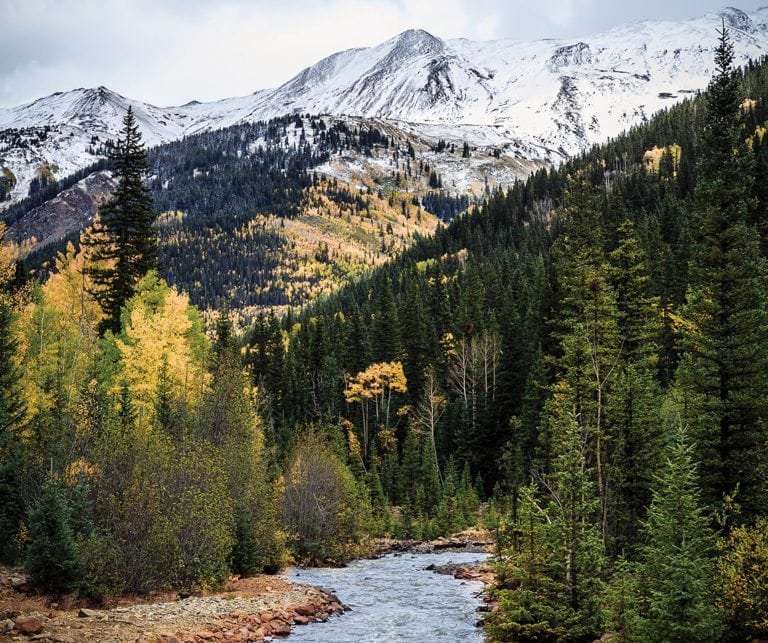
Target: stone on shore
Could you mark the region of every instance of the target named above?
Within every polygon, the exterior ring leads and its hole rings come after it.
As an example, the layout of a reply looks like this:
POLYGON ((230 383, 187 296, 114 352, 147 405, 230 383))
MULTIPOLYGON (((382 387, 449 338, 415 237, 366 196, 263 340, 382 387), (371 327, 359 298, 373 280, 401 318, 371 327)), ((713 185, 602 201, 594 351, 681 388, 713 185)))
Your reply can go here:
POLYGON ((20 633, 26 635, 35 635, 41 633, 43 629, 43 623, 40 617, 34 616, 19 616, 15 621, 15 630, 20 633))

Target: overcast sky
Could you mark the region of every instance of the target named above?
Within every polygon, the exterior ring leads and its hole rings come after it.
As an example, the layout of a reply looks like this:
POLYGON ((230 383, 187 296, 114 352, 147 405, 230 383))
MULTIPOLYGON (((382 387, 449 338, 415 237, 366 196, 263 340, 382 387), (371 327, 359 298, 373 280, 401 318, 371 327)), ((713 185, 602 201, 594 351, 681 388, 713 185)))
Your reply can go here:
MULTIPOLYGON (((628 21, 640 19, 682 19, 722 8, 727 0, 479 0, 181 0, 0 0, 0 106, 16 105, 56 91, 104 85, 124 95, 163 106, 181 104, 193 99, 204 101, 246 94, 281 84, 303 68, 338 50, 377 44, 406 29, 421 28, 443 38, 465 37, 473 39, 514 38, 518 39, 569 38, 590 35, 628 21)), ((768 4, 768 0, 740 0, 736 6, 747 11, 768 4)))

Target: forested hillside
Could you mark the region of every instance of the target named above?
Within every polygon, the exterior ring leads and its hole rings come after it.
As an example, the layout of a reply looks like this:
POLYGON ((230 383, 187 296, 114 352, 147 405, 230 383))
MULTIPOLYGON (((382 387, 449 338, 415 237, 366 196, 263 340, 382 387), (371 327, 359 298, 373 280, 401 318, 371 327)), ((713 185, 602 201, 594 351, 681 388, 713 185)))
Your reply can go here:
MULTIPOLYGON (((237 315, 238 322, 251 321, 260 309, 301 305, 371 266, 381 263, 422 236, 431 235, 437 223, 433 214, 448 220, 467 207, 468 199, 441 189, 440 177, 428 163, 416 161, 414 149, 406 138, 387 135, 369 123, 352 128, 339 119, 293 116, 202 133, 148 151, 149 185, 159 219, 162 277, 189 293, 193 303, 204 310, 220 309, 224 304, 237 315), (343 154, 371 158, 381 165, 378 173, 352 183, 336 180, 325 184, 317 169, 343 154)), ((101 162, 59 182, 36 182, 28 198, 3 212, 10 236, 30 247, 34 236, 41 245, 25 259, 32 270, 47 262, 70 241, 77 243, 83 222, 83 202, 96 197, 86 178, 108 167, 108 162, 101 162), (53 206, 74 189, 76 206, 53 206)), ((113 140, 101 143, 103 154, 113 150, 113 140)), ((89 206, 92 214, 99 208, 96 202, 89 206)))

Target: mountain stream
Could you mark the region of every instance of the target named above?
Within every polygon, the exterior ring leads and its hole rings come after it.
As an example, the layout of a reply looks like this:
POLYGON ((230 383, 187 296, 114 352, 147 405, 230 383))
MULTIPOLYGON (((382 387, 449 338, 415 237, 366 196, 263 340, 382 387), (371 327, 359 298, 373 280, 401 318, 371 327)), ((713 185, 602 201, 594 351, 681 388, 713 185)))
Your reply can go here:
POLYGON ((452 553, 390 554, 377 559, 355 561, 343 568, 290 569, 288 573, 290 580, 319 586, 335 593, 351 610, 324 623, 315 623, 294 628, 289 640, 317 643, 376 643, 410 641, 427 643, 448 642, 479 642, 483 640, 482 631, 475 625, 479 617, 477 610, 482 601, 480 595, 482 583, 456 580, 452 576, 440 574, 425 569, 428 565, 463 564, 486 560, 489 555, 480 553, 452 553))

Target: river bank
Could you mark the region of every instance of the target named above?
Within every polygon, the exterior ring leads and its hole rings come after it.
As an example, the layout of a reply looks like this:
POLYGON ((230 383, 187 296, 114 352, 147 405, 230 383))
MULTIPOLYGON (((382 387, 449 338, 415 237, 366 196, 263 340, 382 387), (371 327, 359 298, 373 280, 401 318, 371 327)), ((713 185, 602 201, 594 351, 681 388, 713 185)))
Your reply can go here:
POLYGON ((143 598, 125 597, 108 609, 92 609, 50 602, 44 597, 36 597, 24 592, 23 575, 17 570, 3 570, 0 574, 0 640, 26 640, 77 643, 89 641, 108 641, 116 643, 140 641, 170 643, 200 643, 204 641, 223 641, 231 643, 263 640, 267 637, 284 637, 291 633, 292 626, 327 620, 331 615, 342 613, 346 607, 330 592, 280 577, 263 575, 245 579, 233 578, 221 592, 205 596, 192 596, 182 599, 169 595, 156 595, 143 598))
MULTIPOLYGON (((93 609, 70 599, 57 602, 29 591, 22 570, 0 568, 0 639, 47 641, 62 643, 79 643, 83 641, 190 643, 206 641, 225 641, 235 643, 290 635, 293 626, 326 621, 333 615, 342 614, 347 608, 333 592, 315 586, 310 569, 295 568, 277 576, 262 575, 243 579, 233 577, 220 592, 182 598, 172 593, 158 593, 145 597, 127 596, 114 599, 102 609, 93 609)), ((412 581, 419 587, 431 571, 451 575, 463 582, 478 583, 474 590, 476 596, 482 586, 492 581, 492 570, 484 562, 494 546, 486 531, 469 530, 452 536, 431 541, 399 540, 378 540, 368 560, 408 556, 414 564, 388 563, 388 568, 402 568, 414 575, 412 581), (429 555, 454 553, 459 556, 450 557, 429 555)), ((399 591, 408 590, 402 577, 394 573, 390 584, 399 591)), ((457 596, 449 586, 440 590, 453 599, 457 596)), ((487 607, 477 604, 469 612, 486 611, 487 607)), ((353 561, 347 566, 355 568, 362 561, 353 561)))
POLYGON ((485 553, 494 553, 495 543, 487 530, 473 528, 444 537, 426 541, 402 539, 377 539, 372 556, 381 556, 391 553, 425 553, 444 552, 485 553))

